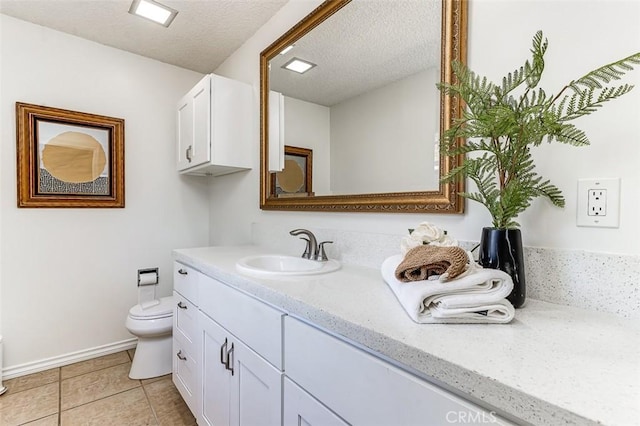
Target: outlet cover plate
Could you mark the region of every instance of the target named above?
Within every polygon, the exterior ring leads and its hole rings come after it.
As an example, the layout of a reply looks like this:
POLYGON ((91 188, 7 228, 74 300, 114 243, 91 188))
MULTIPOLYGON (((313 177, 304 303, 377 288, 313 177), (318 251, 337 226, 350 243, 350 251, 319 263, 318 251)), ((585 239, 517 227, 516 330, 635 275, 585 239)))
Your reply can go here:
POLYGON ((589 179, 579 179, 577 191, 577 226, 619 228, 620 192, 620 178, 591 178, 589 179), (596 215, 590 214, 590 207, 589 194, 595 191, 602 192, 606 195, 602 211, 605 215, 596 215))

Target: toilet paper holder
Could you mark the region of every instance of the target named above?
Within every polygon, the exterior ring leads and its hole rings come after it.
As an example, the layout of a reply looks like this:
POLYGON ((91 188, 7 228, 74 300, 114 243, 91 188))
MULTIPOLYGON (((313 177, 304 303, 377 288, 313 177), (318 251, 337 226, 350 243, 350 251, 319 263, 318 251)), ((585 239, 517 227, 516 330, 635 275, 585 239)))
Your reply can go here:
POLYGON ((138 287, 142 286, 153 285, 158 284, 159 280, 159 276, 158 272, 159 268, 155 267, 157 268, 152 268, 138 269, 138 287))

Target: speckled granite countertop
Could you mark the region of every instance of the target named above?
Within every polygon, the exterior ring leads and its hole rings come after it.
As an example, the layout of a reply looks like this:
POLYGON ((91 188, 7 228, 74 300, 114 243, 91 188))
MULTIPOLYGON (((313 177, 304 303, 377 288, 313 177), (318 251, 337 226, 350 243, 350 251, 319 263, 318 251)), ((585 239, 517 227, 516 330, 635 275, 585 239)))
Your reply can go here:
MULTIPOLYGON (((273 253, 256 246, 216 247, 174 250, 174 259, 267 302, 293 315, 303 318, 395 361, 408 369, 507 417, 537 425, 575 424, 640 425, 640 326, 610 315, 532 300, 517 311, 515 320, 505 325, 418 325, 410 319, 382 279, 379 270, 346 264, 339 271, 325 275, 271 279, 254 278, 238 274, 234 263, 244 256, 273 253)), ((634 298, 628 303, 639 303, 634 298)))

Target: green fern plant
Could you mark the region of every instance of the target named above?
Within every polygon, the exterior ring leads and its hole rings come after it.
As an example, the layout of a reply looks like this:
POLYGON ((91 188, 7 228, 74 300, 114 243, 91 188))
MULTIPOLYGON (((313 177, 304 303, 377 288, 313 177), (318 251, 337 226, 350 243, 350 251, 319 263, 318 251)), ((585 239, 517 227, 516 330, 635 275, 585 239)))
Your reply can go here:
POLYGON ((518 228, 517 216, 528 208, 535 197, 547 197, 555 206, 564 207, 565 201, 560 189, 537 174, 531 152, 531 146, 538 146, 544 141, 555 141, 576 146, 588 145, 589 141, 585 133, 569 122, 575 119, 593 113, 606 102, 624 95, 633 89, 632 85, 607 86, 612 80, 618 80, 640 62, 640 52, 594 70, 564 86, 557 95, 551 95, 538 87, 544 68, 544 55, 549 43, 540 30, 533 36, 532 59, 503 78, 500 85, 478 75, 459 62, 453 62, 451 67, 458 81, 452 84, 439 83, 438 88, 446 94, 460 97, 467 105, 462 114, 443 135, 441 149, 447 155, 476 153, 442 178, 445 183, 467 177, 477 185, 477 192, 463 192, 462 196, 485 205, 491 214, 494 228, 518 228), (466 140, 466 144, 458 145, 459 138, 466 140))

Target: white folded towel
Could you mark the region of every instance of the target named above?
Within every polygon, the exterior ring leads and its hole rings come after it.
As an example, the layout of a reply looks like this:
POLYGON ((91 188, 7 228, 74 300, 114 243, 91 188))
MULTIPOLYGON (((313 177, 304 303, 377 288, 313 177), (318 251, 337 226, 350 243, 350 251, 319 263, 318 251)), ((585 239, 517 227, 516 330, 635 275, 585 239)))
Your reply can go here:
POLYGON ((467 272, 457 279, 445 281, 446 277, 436 280, 413 281, 408 283, 401 282, 395 278, 395 271, 402 260, 402 255, 396 255, 388 258, 384 261, 381 268, 382 276, 394 293, 401 304, 412 319, 418 323, 508 323, 515 317, 515 310, 506 298, 514 287, 511 277, 503 271, 492 269, 484 269, 472 262, 467 272))

